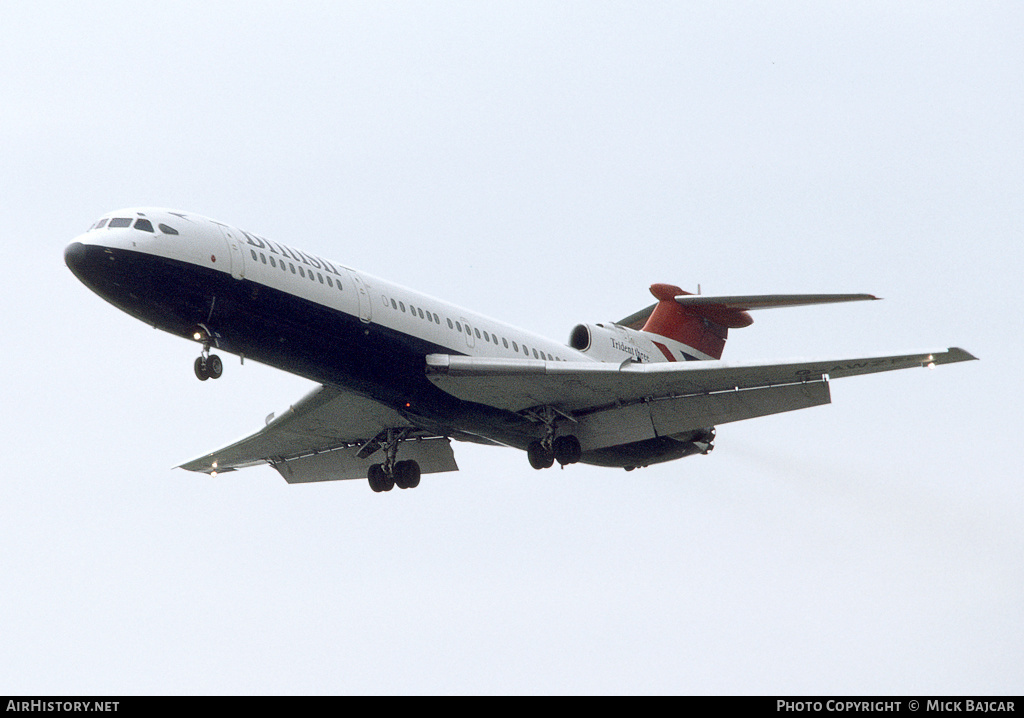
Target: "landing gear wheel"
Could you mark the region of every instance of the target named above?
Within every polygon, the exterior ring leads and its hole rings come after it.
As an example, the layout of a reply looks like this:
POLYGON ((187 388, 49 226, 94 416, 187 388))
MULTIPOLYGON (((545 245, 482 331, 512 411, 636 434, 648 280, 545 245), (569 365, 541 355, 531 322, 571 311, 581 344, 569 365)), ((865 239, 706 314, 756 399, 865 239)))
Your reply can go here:
POLYGON ((394 485, 394 479, 386 474, 381 464, 374 464, 369 467, 367 476, 370 487, 375 492, 379 492, 390 491, 394 485))
POLYGON ((218 355, 212 354, 206 359, 206 370, 209 377, 213 379, 219 379, 223 372, 223 365, 222 361, 218 355))
POLYGON ((553 465, 555 456, 554 452, 550 449, 546 448, 538 439, 529 444, 527 448, 528 458, 531 466, 537 470, 549 468, 553 465))
POLYGON ((394 483, 401 489, 405 489, 414 488, 419 485, 421 473, 417 461, 410 460, 397 462, 394 467, 394 483))
POLYGON ((201 356, 194 361, 194 370, 197 378, 202 381, 206 381, 210 376, 207 371, 207 360, 201 356))
POLYGON ((557 437, 553 443, 553 454, 556 460, 562 465, 572 464, 576 463, 580 460, 582 451, 579 440, 575 436, 569 435, 557 437))

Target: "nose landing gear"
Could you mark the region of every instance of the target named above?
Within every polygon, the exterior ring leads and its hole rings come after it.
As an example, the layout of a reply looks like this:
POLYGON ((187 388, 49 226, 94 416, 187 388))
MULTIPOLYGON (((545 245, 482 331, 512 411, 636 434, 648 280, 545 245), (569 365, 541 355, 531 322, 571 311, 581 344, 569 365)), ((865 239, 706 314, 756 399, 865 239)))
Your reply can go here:
POLYGON ((199 325, 193 334, 194 339, 201 342, 203 347, 201 356, 196 359, 194 363, 195 374, 199 380, 216 379, 220 378, 223 372, 223 363, 218 355, 210 354, 211 341, 213 341, 212 334, 204 325, 199 325))
POLYGON ((211 378, 216 379, 220 378, 223 372, 223 363, 219 356, 214 354, 208 354, 208 350, 204 350, 204 355, 197 358, 194 363, 194 370, 196 375, 199 380, 204 381, 211 378))

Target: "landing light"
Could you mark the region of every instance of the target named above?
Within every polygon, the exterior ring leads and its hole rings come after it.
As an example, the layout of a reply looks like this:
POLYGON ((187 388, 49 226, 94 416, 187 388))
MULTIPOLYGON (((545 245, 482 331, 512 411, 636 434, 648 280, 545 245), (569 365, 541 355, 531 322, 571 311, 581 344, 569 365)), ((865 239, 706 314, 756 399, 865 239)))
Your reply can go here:
POLYGON ((202 333, 198 331, 194 332, 193 337, 196 341, 198 341, 202 339, 202 333))

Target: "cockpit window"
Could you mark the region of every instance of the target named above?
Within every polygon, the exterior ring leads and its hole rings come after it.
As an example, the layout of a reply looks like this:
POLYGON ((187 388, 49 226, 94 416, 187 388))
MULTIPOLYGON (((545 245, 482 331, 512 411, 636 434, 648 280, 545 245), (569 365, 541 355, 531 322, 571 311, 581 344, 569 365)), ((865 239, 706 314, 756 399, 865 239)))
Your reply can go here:
POLYGON ((107 218, 103 218, 105 219, 98 220, 89 230, 97 229, 101 228, 105 226, 107 222, 107 218))
POLYGON ((165 224, 161 223, 157 225, 161 232, 170 235, 179 235, 178 231, 171 227, 165 224))
POLYGON ((154 231, 152 224, 148 219, 143 219, 141 218, 136 220, 134 225, 135 229, 153 233, 154 231))
POLYGON ((132 222, 131 218, 112 218, 109 223, 109 228, 118 228, 127 227, 131 226, 132 222))

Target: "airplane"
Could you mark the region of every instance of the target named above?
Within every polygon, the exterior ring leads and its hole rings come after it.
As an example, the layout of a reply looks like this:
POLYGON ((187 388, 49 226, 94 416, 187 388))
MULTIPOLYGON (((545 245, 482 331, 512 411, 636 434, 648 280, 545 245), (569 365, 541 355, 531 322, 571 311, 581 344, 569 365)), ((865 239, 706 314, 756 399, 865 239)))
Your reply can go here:
POLYGON ((616 322, 578 324, 566 345, 327 259, 193 213, 143 207, 108 212, 65 248, 65 263, 80 281, 115 307, 152 326, 201 345, 192 369, 199 380, 219 379, 225 366, 213 349, 282 369, 319 385, 252 435, 179 466, 212 475, 269 463, 289 484, 365 478, 375 493, 417 487, 422 474, 458 471, 451 440, 522 449, 535 470, 580 463, 631 470, 713 450, 717 425, 830 403, 831 379, 915 367, 928 367, 977 359, 964 349, 812 361, 724 362, 721 358, 729 330, 751 325, 751 310, 876 300, 871 294, 788 294, 757 296, 708 296, 660 283, 649 288, 657 302, 616 322))

